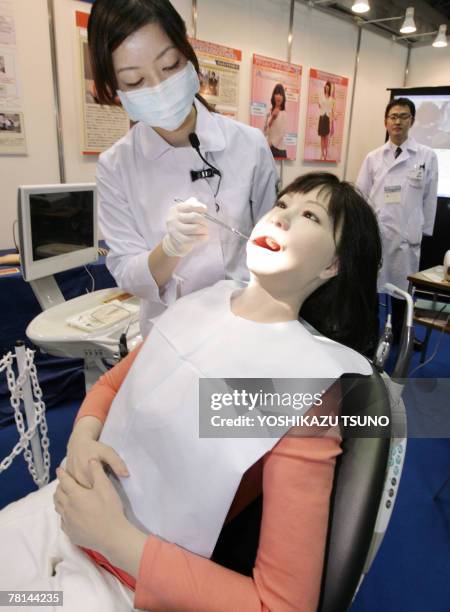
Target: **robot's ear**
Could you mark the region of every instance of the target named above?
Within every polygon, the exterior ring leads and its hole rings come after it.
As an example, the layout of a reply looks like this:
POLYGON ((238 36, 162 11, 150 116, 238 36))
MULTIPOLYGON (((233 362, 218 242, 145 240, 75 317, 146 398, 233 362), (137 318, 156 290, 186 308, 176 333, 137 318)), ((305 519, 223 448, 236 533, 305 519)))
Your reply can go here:
POLYGON ((319 275, 321 279, 326 280, 332 278, 338 274, 339 270, 339 259, 336 255, 332 261, 319 275))

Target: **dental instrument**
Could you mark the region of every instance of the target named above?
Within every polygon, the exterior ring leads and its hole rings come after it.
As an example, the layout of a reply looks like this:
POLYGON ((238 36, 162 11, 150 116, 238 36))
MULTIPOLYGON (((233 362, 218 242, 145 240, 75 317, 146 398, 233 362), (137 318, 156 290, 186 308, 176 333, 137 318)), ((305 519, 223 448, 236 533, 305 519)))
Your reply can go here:
MULTIPOLYGON (((206 212, 200 212, 199 214, 208 220, 218 225, 236 235, 246 240, 249 240, 249 236, 247 236, 241 232, 237 229, 229 225, 213 216, 206 212)), ((174 201, 178 203, 185 201, 179 198, 174 198, 174 201)))

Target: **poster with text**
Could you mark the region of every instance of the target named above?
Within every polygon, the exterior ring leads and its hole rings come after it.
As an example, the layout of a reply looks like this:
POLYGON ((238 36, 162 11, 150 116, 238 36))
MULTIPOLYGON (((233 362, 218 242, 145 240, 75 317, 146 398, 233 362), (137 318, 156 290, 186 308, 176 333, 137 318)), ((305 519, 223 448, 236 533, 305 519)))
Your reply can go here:
POLYGON ((199 61, 200 69, 199 77, 200 81, 200 93, 216 110, 222 114, 236 118, 238 110, 239 96, 239 77, 242 52, 233 48, 192 38, 190 41, 195 51, 199 61))
POLYGON ((12 3, 4 0, 0 0, 0 107, 6 109, 14 109, 17 111, 23 111, 23 102, 21 94, 18 74, 17 49, 15 43, 15 26, 12 3))
POLYGON ((301 84, 302 66, 254 54, 252 70, 252 89, 250 115, 250 124, 262 130, 267 140, 275 159, 282 159, 295 160, 297 149, 299 108, 301 84))
POLYGON ((13 12, 13 5, 11 0, 0 0, 0 45, 16 45, 16 39, 15 24, 13 12))
POLYGON ((17 76, 16 63, 17 55, 14 49, 8 48, 0 47, 0 106, 15 107, 20 108, 22 103, 17 76))
POLYGON ((341 158, 344 130, 346 101, 348 86, 348 78, 310 68, 310 75, 308 93, 308 105, 305 132, 304 161, 340 162, 341 158))
POLYGON ((27 155, 27 146, 25 134, 25 124, 23 110, 23 102, 20 85, 18 59, 16 44, 15 25, 12 2, 5 0, 0 0, 0 155, 27 155))
POLYGON ((97 101, 88 49, 86 28, 89 14, 76 11, 76 24, 79 29, 80 59, 81 73, 80 77, 81 85, 81 102, 82 118, 81 141, 82 153, 86 155, 93 154, 98 154, 106 150, 127 133, 131 124, 125 111, 119 106, 102 105, 97 101))
POLYGON ((0 154, 7 155, 23 155, 27 153, 27 148, 24 127, 24 120, 23 113, 12 110, 6 110, 0 107, 0 154))

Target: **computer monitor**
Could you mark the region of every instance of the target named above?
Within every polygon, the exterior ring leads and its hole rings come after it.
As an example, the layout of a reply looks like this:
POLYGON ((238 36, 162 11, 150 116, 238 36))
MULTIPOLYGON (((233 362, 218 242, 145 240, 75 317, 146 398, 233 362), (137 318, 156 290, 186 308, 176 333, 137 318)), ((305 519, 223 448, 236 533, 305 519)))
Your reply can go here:
POLYGON ((47 185, 20 186, 18 190, 18 211, 21 266, 23 278, 28 282, 50 276, 58 272, 85 265, 98 259, 98 234, 96 184, 58 184, 47 185))

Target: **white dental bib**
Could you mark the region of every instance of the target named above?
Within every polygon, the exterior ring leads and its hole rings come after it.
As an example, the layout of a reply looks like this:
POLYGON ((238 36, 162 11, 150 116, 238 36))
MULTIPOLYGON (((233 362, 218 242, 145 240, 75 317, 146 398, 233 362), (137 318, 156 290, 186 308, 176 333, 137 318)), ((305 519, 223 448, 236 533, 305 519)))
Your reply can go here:
POLYGON ((275 446, 280 438, 268 437, 242 438, 199 438, 199 378, 307 378, 337 379, 345 372, 371 374, 371 368, 362 356, 348 348, 326 339, 313 336, 297 321, 269 324, 257 323, 233 315, 230 308, 231 293, 243 286, 233 281, 222 281, 213 286, 180 299, 157 320, 114 400, 100 439, 104 443, 113 447, 125 461, 130 474, 129 478, 112 479, 122 498, 128 518, 142 529, 206 557, 211 556, 230 506, 245 471, 275 446))

